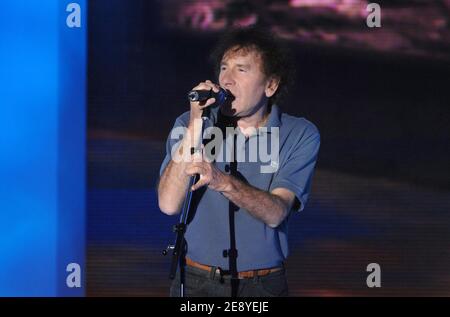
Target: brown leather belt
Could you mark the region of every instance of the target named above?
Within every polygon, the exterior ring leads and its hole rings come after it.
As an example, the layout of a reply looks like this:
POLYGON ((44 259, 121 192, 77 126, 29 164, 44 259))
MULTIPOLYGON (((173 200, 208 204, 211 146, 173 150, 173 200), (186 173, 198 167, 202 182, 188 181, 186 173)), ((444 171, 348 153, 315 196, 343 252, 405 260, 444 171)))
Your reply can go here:
MULTIPOLYGON (((274 268, 262 269, 238 272, 238 278, 242 279, 247 278, 252 278, 256 276, 265 276, 271 273, 276 272, 282 270, 282 267, 276 267, 274 268)), ((202 264, 199 263, 194 261, 189 258, 186 257, 186 264, 189 266, 201 269, 205 271, 211 272, 211 270, 216 269, 216 273, 221 273, 221 270, 219 268, 202 264)))

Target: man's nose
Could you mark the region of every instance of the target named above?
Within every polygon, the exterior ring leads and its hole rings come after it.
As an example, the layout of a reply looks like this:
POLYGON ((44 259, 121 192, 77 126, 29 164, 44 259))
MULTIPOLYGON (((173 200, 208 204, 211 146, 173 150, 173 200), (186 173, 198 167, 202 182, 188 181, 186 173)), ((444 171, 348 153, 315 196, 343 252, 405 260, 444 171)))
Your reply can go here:
POLYGON ((225 72, 227 73, 223 73, 220 77, 221 77, 221 85, 226 88, 232 87, 235 83, 235 81, 230 72, 225 72))

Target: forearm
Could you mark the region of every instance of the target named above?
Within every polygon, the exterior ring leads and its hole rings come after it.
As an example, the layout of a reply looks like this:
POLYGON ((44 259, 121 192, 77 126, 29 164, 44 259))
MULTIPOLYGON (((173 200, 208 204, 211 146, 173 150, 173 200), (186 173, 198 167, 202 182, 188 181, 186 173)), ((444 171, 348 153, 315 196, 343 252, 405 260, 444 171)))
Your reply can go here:
POLYGON ((235 177, 228 175, 225 179, 227 185, 221 193, 239 207, 245 209, 254 217, 262 221, 273 228, 277 227, 285 218, 289 211, 289 206, 279 197, 271 193, 259 189, 245 183, 235 177))
MULTIPOLYGON (((190 155, 190 148, 196 145, 196 140, 191 138, 192 134, 187 133, 184 138, 181 144, 177 150, 179 158, 183 158, 177 160, 171 159, 160 178, 158 185, 158 200, 160 209, 165 213, 171 215, 179 213, 181 209, 189 184, 190 176, 185 173, 186 166, 189 164, 185 151, 190 155)), ((191 128, 187 130, 190 132, 191 128)))
POLYGON ((183 162, 177 163, 171 160, 165 169, 163 173, 160 178, 158 185, 158 199, 159 207, 161 211, 169 215, 177 214, 180 210, 187 190, 189 181, 189 177, 183 175, 184 166, 183 168, 183 162))

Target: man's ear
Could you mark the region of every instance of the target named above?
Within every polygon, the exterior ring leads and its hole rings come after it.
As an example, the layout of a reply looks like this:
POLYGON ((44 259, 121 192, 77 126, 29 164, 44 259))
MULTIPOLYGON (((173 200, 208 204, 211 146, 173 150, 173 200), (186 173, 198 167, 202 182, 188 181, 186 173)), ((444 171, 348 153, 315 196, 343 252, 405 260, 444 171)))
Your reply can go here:
POLYGON ((269 98, 273 96, 277 90, 280 82, 280 79, 277 77, 270 77, 267 81, 266 83, 265 94, 267 98, 269 98))

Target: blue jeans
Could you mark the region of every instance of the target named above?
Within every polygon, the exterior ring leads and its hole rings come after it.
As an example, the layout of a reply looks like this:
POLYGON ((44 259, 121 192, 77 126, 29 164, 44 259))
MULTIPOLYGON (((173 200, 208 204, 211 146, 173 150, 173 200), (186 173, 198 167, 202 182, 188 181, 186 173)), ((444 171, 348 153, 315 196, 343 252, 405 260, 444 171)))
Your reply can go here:
MULTIPOLYGON (((231 297, 231 277, 228 275, 222 276, 214 270, 211 272, 194 267, 186 266, 184 290, 186 297, 231 297)), ((264 276, 259 276, 248 278, 238 280, 237 297, 275 297, 288 296, 288 287, 285 274, 285 269, 282 269, 264 276)), ((180 291, 180 278, 178 269, 176 277, 173 281, 170 290, 170 297, 179 297, 180 291)))

